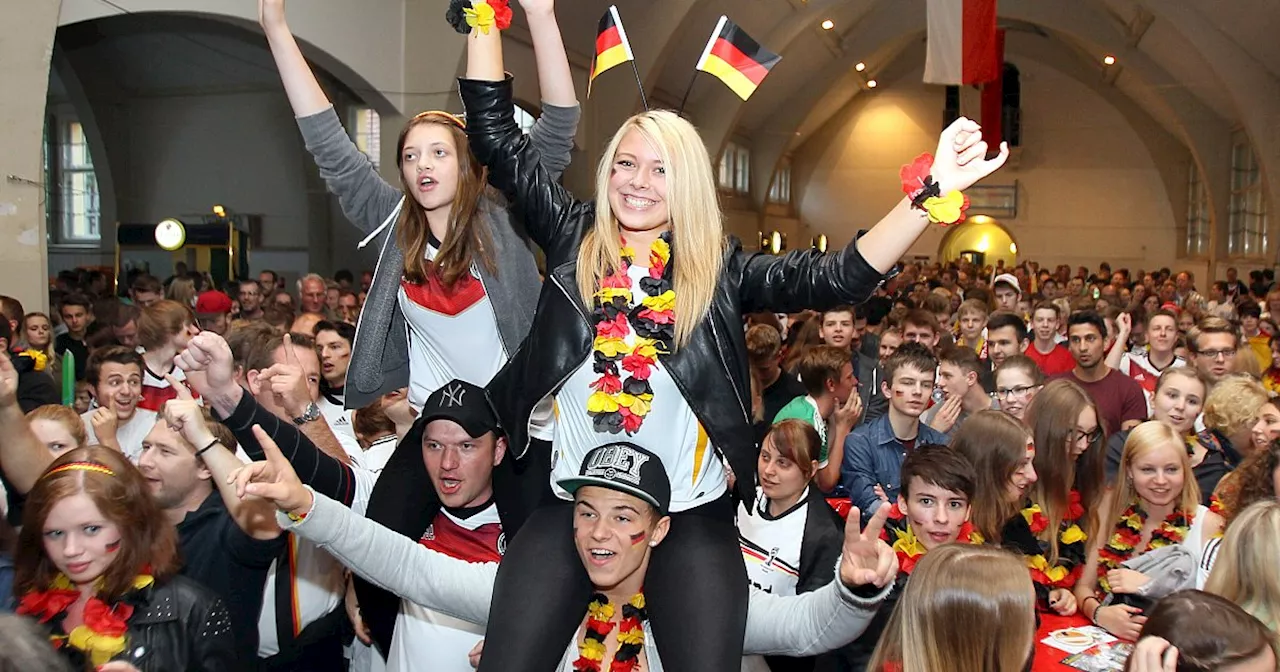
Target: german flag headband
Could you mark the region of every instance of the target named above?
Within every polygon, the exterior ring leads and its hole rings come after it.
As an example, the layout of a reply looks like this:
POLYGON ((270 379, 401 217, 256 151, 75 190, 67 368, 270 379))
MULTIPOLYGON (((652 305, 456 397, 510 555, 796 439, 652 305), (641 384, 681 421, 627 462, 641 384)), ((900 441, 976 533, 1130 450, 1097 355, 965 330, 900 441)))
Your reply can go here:
POLYGON ((448 124, 453 125, 464 131, 466 130, 466 126, 465 122, 461 117, 445 111, 437 110, 429 110, 421 112, 414 116, 413 121, 417 121, 431 119, 442 121, 448 124))
POLYGON ((106 466, 98 463, 85 461, 79 461, 75 462, 70 462, 59 466, 47 472, 44 476, 49 477, 62 472, 71 471, 86 471, 103 474, 109 476, 116 476, 115 472, 106 466))

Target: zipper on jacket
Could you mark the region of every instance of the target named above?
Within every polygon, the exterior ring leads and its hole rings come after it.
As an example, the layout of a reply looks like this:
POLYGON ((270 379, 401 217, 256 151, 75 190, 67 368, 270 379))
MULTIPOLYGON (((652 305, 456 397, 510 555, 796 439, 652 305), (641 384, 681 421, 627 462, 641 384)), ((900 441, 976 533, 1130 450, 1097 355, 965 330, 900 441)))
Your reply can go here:
MULTIPOLYGON (((394 228, 388 234, 380 250, 377 262, 376 262, 373 276, 371 282, 370 288, 376 285, 382 260, 384 259, 387 247, 392 238, 391 234, 394 233, 394 228)), ((361 315, 357 317, 356 333, 352 345, 352 353, 356 352, 360 341, 361 325, 364 321, 359 318, 362 317, 365 306, 361 305, 361 315)), ((396 300, 396 309, 399 309, 397 295, 396 300)), ((384 220, 384 227, 379 228, 385 228, 386 223, 384 220)), ((358 393, 361 391, 356 387, 358 393)), ((400 206, 397 206, 397 213, 400 206)), ((406 331, 407 329, 407 319, 406 321, 406 331)))
MULTIPOLYGON (((576 364, 555 384, 550 392, 534 404, 535 409, 547 396, 554 396, 554 391, 560 389, 563 385, 591 356, 590 352, 576 364)), ((580 316, 586 317, 582 310, 567 291, 553 271, 546 275, 566 296, 578 311, 580 316)), ((529 427, 530 418, 526 418, 526 438, 524 448, 517 457, 521 460, 526 455, 531 444, 532 437, 529 427)), ((590 326, 589 319, 587 325, 590 326)))
MULTIPOLYGON (((716 347, 717 355, 720 361, 731 381, 733 378, 733 373, 724 357, 723 349, 716 347)), ((712 333, 717 343, 721 342, 715 323, 715 316, 709 313, 707 318, 711 327, 712 333)), ((743 405, 743 400, 735 384, 731 386, 741 409, 747 409, 748 407, 743 405)), ((743 418, 749 426, 751 423, 749 414, 744 414, 743 418)))
POLYGON ((499 341, 508 362, 511 357, 510 349, 502 335, 500 324, 498 322, 498 316, 496 308, 484 282, 483 275, 478 265, 473 261, 471 264, 470 269, 474 276, 481 284, 484 295, 490 304, 491 312, 494 318, 495 324, 499 334, 499 341))

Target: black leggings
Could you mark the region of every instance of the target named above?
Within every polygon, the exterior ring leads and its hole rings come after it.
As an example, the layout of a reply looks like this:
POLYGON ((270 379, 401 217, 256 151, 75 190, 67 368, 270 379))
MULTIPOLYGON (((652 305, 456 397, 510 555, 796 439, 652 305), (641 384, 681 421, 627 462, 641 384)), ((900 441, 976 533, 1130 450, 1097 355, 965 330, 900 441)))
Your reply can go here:
MULTIPOLYGON (((652 553, 644 585, 648 614, 664 669, 674 672, 736 671, 741 665, 748 599, 748 584, 735 526, 732 500, 727 494, 720 499, 688 511, 673 514, 669 534, 652 553)), ((498 571, 479 672, 550 672, 555 670, 583 619, 593 587, 573 545, 572 504, 558 500, 535 510, 510 544, 498 571)))

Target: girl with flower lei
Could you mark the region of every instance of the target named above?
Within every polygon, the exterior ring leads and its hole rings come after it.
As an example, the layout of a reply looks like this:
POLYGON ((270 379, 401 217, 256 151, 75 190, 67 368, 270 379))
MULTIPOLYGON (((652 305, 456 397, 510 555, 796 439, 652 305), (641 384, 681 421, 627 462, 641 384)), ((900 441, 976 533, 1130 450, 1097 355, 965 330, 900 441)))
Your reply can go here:
POLYGON ((178 561, 176 531, 158 509, 141 475, 122 455, 109 449, 95 447, 74 449, 55 460, 34 485, 28 496, 15 564, 14 592, 19 596, 18 613, 31 618, 48 629, 50 643, 77 669, 89 667, 118 672, 225 671, 237 669, 228 616, 220 601, 198 585, 175 575, 178 561))
POLYGON ((1159 548, 1175 544, 1184 545, 1195 560, 1191 563, 1187 585, 1167 586, 1156 584, 1162 591, 1195 587, 1195 563, 1199 560, 1208 537, 1205 528, 1221 526, 1221 519, 1199 503, 1200 495, 1182 438, 1175 429, 1160 421, 1147 421, 1133 430, 1126 441, 1118 480, 1097 538, 1091 544, 1087 564, 1074 589, 1084 615, 1117 637, 1135 641, 1145 620, 1142 610, 1165 593, 1153 594, 1146 586, 1155 578, 1122 566, 1125 561, 1159 548))
MULTIPOLYGON (((536 404, 552 396, 557 406, 552 472, 555 478, 570 475, 592 449, 623 437, 659 450, 672 485, 673 539, 656 552, 647 593, 658 628, 683 633, 698 646, 673 647, 664 657, 672 669, 722 670, 738 668, 748 594, 734 526, 730 482, 743 502, 754 499, 751 480, 757 449, 751 423, 742 315, 754 311, 784 312, 862 302, 931 223, 958 223, 966 206, 962 191, 1000 167, 1008 157, 1007 147, 988 160, 978 125, 963 118, 942 132, 936 152, 908 166, 897 176, 906 196, 863 237, 830 254, 804 248, 777 257, 747 250, 724 233, 711 158, 695 127, 671 111, 651 110, 629 117, 608 142, 595 177, 592 200, 578 200, 543 169, 512 119, 512 86, 502 62, 502 42, 496 31, 473 30, 468 38, 467 72, 458 87, 468 114, 468 134, 473 152, 488 167, 490 183, 504 193, 524 216, 525 229, 546 255, 547 275, 528 340, 489 387, 517 459, 526 460, 526 426, 536 404)), ((493 605, 499 612, 531 603, 541 604, 540 619, 490 625, 489 637, 499 653, 481 663, 481 671, 548 669, 555 652, 540 652, 538 628, 568 632, 577 618, 557 591, 586 590, 587 577, 579 574, 570 581, 544 558, 569 541, 559 519, 569 507, 567 494, 559 491, 531 515, 509 546, 493 605)))
POLYGON ((1055 380, 1045 385, 1027 410, 1027 423, 1032 429, 1037 452, 1034 464, 1038 479, 1028 493, 1028 501, 1010 522, 1008 529, 1025 556, 1039 595, 1044 598, 1040 606, 1064 615, 1073 614, 1078 606, 1071 590, 1081 575, 1087 556, 1087 544, 1105 493, 1105 432, 1096 406, 1084 388, 1069 380, 1055 380))

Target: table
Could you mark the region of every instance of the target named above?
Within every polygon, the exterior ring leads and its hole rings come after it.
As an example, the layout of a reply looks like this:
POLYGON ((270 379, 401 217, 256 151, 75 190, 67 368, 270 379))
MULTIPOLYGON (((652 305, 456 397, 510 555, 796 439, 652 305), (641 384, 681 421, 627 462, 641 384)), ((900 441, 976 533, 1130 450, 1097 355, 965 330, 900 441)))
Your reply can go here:
POLYGON ((1040 625, 1036 632, 1035 639, 1035 657, 1031 672, 1059 672, 1065 670, 1077 671, 1068 665, 1063 665, 1060 661, 1070 654, 1041 642, 1046 637, 1055 630, 1072 627, 1081 627, 1090 625, 1089 620, 1079 613, 1072 616, 1066 617, 1051 613, 1040 612, 1040 625))

